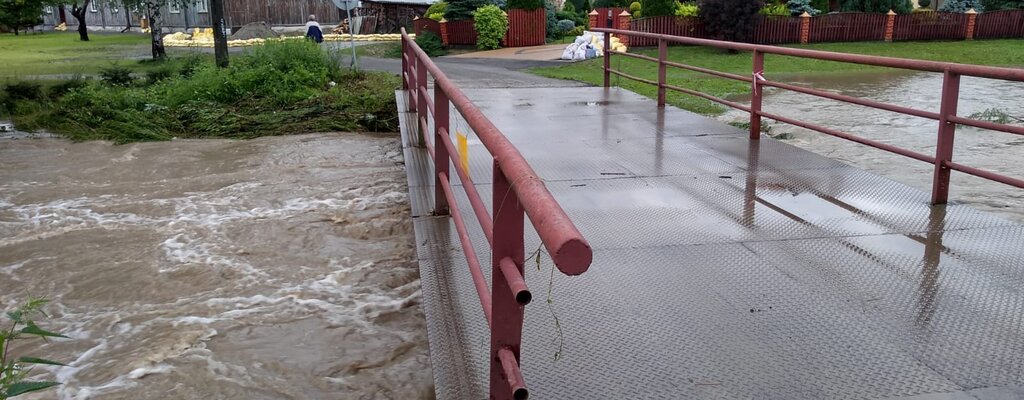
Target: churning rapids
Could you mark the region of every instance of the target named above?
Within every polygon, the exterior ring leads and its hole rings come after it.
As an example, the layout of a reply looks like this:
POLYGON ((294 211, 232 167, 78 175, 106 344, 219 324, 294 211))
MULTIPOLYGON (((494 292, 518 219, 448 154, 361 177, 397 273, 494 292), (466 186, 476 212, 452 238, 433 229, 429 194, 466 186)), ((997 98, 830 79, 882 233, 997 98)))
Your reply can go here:
POLYGON ((414 245, 400 145, 397 137, 345 134, 266 137, 249 141, 189 140, 116 146, 99 142, 74 143, 58 139, 0 140, 0 304, 7 310, 30 294, 52 299, 44 326, 66 333, 70 339, 42 343, 24 341, 15 352, 68 362, 72 367, 48 368, 63 385, 36 398, 95 399, 417 399, 433 397, 414 245))

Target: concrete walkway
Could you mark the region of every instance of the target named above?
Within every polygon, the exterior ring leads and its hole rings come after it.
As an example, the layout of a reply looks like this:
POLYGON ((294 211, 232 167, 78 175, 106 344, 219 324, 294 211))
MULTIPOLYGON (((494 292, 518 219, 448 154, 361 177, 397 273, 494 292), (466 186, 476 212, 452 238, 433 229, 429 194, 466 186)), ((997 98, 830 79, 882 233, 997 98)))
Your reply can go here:
POLYGON ((558 61, 568 44, 551 44, 551 45, 511 48, 504 48, 487 51, 479 51, 451 56, 450 58, 474 58, 497 59, 507 59, 531 61, 558 61))
MULTIPOLYGON (((1024 392, 1024 226, 959 204, 930 207, 927 193, 768 138, 750 142, 741 130, 670 106, 660 111, 650 99, 617 88, 541 88, 467 89, 466 93, 521 151, 595 250, 591 270, 575 278, 552 273, 549 257, 526 267, 526 279, 536 301, 526 307, 521 366, 533 399, 1021 399, 1024 392)), ((423 149, 408 145, 415 117, 402 112, 405 153, 433 367, 438 399, 487 399, 489 333, 450 217, 431 215, 433 194, 432 164, 423 149)), ((468 153, 472 177, 486 204, 491 205, 491 157, 471 133, 468 153)), ((482 264, 488 266, 489 248, 460 187, 454 190, 482 264)), ((539 239, 527 223, 526 253, 539 249, 539 239)), ((452 122, 453 131, 469 133, 464 123, 452 122)), ((403 94, 398 95, 400 111, 405 110, 403 94)))

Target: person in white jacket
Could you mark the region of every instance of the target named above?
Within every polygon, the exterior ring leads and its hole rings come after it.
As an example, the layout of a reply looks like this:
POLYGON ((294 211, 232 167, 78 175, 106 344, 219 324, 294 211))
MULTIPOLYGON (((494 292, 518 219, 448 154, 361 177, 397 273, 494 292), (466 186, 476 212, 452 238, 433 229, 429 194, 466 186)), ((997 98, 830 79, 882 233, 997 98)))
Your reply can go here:
POLYGON ((320 26, 316 20, 316 16, 312 14, 308 16, 308 21, 306 25, 306 37, 318 43, 322 43, 323 39, 323 34, 320 26))

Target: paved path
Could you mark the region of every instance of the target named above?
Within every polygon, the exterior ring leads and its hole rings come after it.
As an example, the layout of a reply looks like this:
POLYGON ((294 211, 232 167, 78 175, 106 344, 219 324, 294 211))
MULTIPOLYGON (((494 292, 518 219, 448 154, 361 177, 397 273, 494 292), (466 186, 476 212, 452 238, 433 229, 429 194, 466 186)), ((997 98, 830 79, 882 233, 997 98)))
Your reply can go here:
MULTIPOLYGON (((673 107, 658 111, 653 101, 627 91, 596 88, 519 88, 511 89, 470 89, 465 92, 522 152, 595 250, 591 270, 576 278, 552 274, 549 258, 527 266, 526 278, 536 301, 526 307, 521 366, 533 399, 674 399, 697 398, 760 399, 1024 399, 1024 226, 959 204, 931 208, 927 193, 768 138, 752 143, 737 129, 673 107)), ((439 399, 486 399, 488 333, 451 218, 430 216, 433 195, 432 166, 421 148, 406 146, 405 151, 433 368, 439 399)), ((472 177, 489 206, 491 162, 485 149, 471 134, 468 150, 472 177)), ((485 267, 491 255, 462 190, 456 189, 460 209, 485 267)), ((536 235, 528 227, 527 254, 540 247, 536 235)), ((403 112, 406 144, 413 118, 403 112)), ((456 123, 453 130, 467 132, 466 126, 456 123)))
MULTIPOLYGON (((530 68, 555 65, 559 62, 530 60, 449 57, 440 57, 433 60, 448 77, 456 81, 459 87, 470 88, 533 87, 551 87, 584 86, 578 82, 546 78, 527 73, 523 70, 530 68)), ((401 60, 369 57, 359 58, 360 65, 363 69, 383 71, 399 74, 401 69, 401 60)), ((348 65, 348 60, 344 59, 342 65, 348 65)))

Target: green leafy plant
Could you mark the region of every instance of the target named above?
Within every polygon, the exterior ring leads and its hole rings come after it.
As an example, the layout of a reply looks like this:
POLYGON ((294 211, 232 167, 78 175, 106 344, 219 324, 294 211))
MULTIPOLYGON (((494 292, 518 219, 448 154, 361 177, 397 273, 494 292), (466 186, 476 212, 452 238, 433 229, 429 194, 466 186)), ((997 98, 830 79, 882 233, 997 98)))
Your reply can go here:
POLYGON ((443 17, 449 21, 456 21, 469 19, 473 19, 473 13, 479 8, 492 3, 485 0, 450 0, 443 17))
POLYGON ((74 75, 71 79, 55 84, 48 89, 47 94, 51 100, 56 100, 75 90, 85 87, 88 83, 87 79, 86 79, 80 75, 74 75))
POLYGON ((434 33, 427 31, 422 32, 415 40, 418 46, 430 57, 435 57, 442 56, 446 54, 442 39, 434 33))
POLYGON ((100 77, 102 81, 108 84, 118 86, 129 86, 134 82, 134 78, 132 75, 132 70, 127 67, 115 64, 109 67, 101 69, 100 73, 100 77))
POLYGON ((640 2, 634 2, 630 4, 629 9, 630 15, 631 13, 634 18, 639 18, 641 14, 642 6, 640 2))
POLYGON ((427 9, 426 13, 426 17, 434 20, 439 21, 444 18, 444 15, 448 7, 448 3, 444 1, 439 1, 433 4, 427 9))
POLYGON ((172 77, 175 73, 174 69, 170 66, 165 66, 146 72, 146 82, 151 85, 168 79, 172 77))
POLYGON ((26 380, 31 371, 28 365, 35 364, 65 366, 65 364, 55 361, 34 357, 23 356, 16 359, 10 354, 10 347, 14 341, 36 337, 45 340, 51 337, 67 338, 66 336, 45 330, 38 326, 34 318, 38 316, 49 317, 40 309, 49 302, 45 299, 29 298, 25 303, 12 311, 6 313, 11 322, 10 328, 0 331, 0 376, 0 400, 5 399, 27 393, 43 390, 60 384, 59 382, 45 381, 32 381, 26 380))
POLYGON ((774 16, 790 16, 790 11, 786 4, 776 4, 772 5, 767 5, 758 12, 763 15, 774 16))
POLYGON ((694 3, 682 3, 677 1, 676 4, 675 15, 685 17, 697 17, 699 14, 699 7, 694 3))
POLYGON ((500 47, 500 43, 505 35, 509 25, 507 16, 501 9, 494 5, 489 5, 478 8, 474 14, 474 27, 478 34, 477 44, 479 49, 485 50, 496 49, 500 47))
POLYGON ((992 11, 1008 9, 1024 9, 1024 0, 982 0, 982 4, 985 10, 992 11))
POLYGON ((807 13, 812 16, 820 15, 821 11, 817 9, 812 6, 810 0, 790 0, 784 5, 788 10, 788 15, 795 16, 799 16, 806 12, 807 13))

